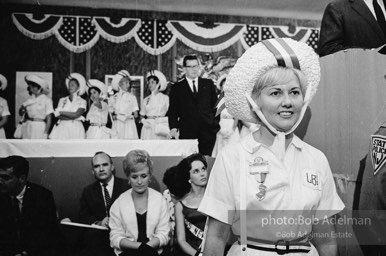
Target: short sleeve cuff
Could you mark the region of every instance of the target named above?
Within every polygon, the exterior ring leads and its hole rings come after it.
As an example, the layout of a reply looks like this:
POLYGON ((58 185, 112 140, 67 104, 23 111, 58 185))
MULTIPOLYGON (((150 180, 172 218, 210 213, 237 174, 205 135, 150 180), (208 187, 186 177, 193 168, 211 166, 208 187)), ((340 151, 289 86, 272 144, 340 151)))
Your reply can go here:
POLYGON ((224 223, 232 225, 233 221, 234 213, 235 212, 234 208, 214 198, 209 196, 205 196, 202 200, 198 209, 198 211, 203 213, 204 214, 220 221, 224 223))

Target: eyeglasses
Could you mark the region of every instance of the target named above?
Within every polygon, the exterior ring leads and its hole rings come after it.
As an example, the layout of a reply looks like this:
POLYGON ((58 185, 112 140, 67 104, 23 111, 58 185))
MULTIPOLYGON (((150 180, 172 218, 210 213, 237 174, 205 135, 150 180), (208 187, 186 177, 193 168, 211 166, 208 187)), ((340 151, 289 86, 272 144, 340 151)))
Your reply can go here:
POLYGON ((184 66, 187 68, 195 69, 199 67, 198 65, 195 65, 191 66, 184 66))

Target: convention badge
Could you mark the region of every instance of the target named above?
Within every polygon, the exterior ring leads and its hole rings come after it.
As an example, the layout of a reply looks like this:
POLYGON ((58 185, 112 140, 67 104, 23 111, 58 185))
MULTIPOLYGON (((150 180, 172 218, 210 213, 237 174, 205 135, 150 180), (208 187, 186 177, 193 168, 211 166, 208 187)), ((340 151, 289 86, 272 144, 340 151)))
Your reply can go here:
POLYGON ((253 162, 249 164, 250 168, 249 174, 254 176, 256 181, 260 183, 264 183, 265 181, 266 176, 269 172, 269 165, 268 161, 266 161, 261 157, 259 156, 255 158, 253 162))
POLYGON ((256 195, 257 199, 260 201, 264 199, 266 195, 267 187, 263 184, 261 183, 258 188, 259 188, 259 192, 256 195))
POLYGON ((386 137, 384 136, 376 135, 372 135, 371 138, 371 156, 372 164, 374 172, 373 175, 376 175, 378 171, 382 168, 386 161, 386 137))
POLYGON ((309 188, 316 190, 321 190, 321 177, 319 172, 315 170, 309 169, 305 169, 303 173, 303 185, 309 188))

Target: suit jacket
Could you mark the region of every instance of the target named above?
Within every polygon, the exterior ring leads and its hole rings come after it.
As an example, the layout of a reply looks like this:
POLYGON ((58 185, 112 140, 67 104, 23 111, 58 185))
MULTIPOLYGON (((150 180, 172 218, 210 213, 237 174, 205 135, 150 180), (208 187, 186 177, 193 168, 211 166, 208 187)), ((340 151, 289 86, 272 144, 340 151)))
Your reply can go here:
POLYGON ((386 38, 382 30, 377 21, 363 0, 335 0, 327 5, 322 20, 318 48, 319 55, 322 56, 334 53, 338 51, 350 48, 376 48, 386 44, 386 38))
MULTIPOLYGON (((91 224, 101 220, 107 216, 105 207, 104 198, 99 181, 96 181, 83 189, 82 195, 80 201, 81 205, 80 208, 79 221, 86 224, 91 224)), ((120 178, 114 177, 114 181, 113 192, 111 196, 112 203, 124 192, 130 188, 126 180, 120 178)))
MULTIPOLYGON (((121 240, 125 237, 131 241, 137 241, 138 237, 138 226, 136 212, 132 195, 132 188, 121 195, 113 204, 110 211, 110 216, 109 225, 111 229, 110 236, 111 245, 115 250, 116 255, 118 255, 122 252, 119 245, 121 240)), ((160 246, 159 253, 162 253, 162 248, 169 242, 169 233, 170 229, 169 222, 169 217, 170 217, 167 203, 165 198, 156 190, 148 188, 148 197, 146 219, 146 234, 149 240, 155 238, 159 238, 160 246)))
POLYGON ((26 190, 24 195, 20 221, 18 225, 12 207, 13 203, 11 198, 6 194, 0 194, 0 255, 13 255, 22 251, 27 251, 28 255, 57 255, 59 248, 58 242, 60 238, 60 234, 55 203, 51 191, 48 190, 41 186, 28 182, 26 185, 26 190))
POLYGON ((181 139, 189 139, 198 138, 199 130, 204 129, 211 136, 216 134, 219 129, 219 118, 215 118, 217 97, 215 87, 212 81, 208 79, 198 78, 198 96, 195 97, 186 79, 180 81, 173 85, 170 94, 170 104, 168 113, 170 129, 176 128, 179 129, 181 139))

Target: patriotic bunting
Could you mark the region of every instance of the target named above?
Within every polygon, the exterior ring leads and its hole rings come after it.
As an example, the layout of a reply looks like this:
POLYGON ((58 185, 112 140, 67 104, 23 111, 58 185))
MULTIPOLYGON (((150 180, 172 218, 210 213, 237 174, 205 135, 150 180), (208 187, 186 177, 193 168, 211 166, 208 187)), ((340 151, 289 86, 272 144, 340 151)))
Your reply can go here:
POLYGON ((203 52, 211 52, 223 50, 240 40, 244 48, 246 49, 262 40, 280 37, 289 37, 296 40, 305 42, 315 49, 317 48, 319 29, 315 28, 297 27, 291 31, 285 26, 270 26, 250 25, 223 23, 209 23, 181 21, 143 20, 127 18, 122 18, 118 24, 112 23, 109 17, 95 17, 51 15, 47 14, 40 20, 35 19, 32 14, 24 13, 13 13, 12 18, 15 26, 25 35, 33 39, 38 40, 44 39, 50 36, 55 35, 60 43, 69 50, 78 53, 83 52, 93 47, 100 37, 100 36, 111 42, 118 43, 122 43, 134 37, 137 44, 148 53, 154 55, 159 55, 169 50, 174 44, 177 38, 191 48, 203 52))
POLYGON ((181 21, 170 21, 167 25, 172 32, 177 35, 177 38, 190 47, 198 51, 207 52, 221 51, 227 48, 231 45, 238 41, 242 35, 246 30, 246 25, 238 25, 226 23, 222 23, 206 24, 193 22, 181 21))

